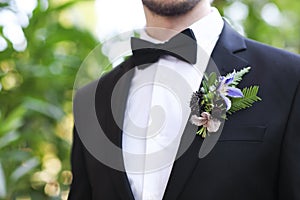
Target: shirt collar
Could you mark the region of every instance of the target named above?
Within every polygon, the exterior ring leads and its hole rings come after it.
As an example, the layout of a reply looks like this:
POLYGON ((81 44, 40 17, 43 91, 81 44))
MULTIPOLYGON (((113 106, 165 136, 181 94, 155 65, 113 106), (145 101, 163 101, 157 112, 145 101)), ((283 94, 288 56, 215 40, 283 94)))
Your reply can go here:
MULTIPOLYGON (((211 7, 211 11, 210 13, 194 23, 190 26, 188 28, 192 29, 196 38, 198 45, 205 47, 206 46, 210 44, 219 38, 219 34, 220 35, 224 25, 224 22, 219 12, 215 7, 211 7)), ((162 41, 156 39, 148 35, 144 29, 140 33, 140 38, 154 43, 161 43, 162 41)))
POLYGON ((211 7, 211 11, 210 13, 194 23, 189 28, 193 30, 195 36, 198 44, 199 45, 204 48, 208 45, 210 45, 216 41, 219 37, 222 31, 224 24, 224 22, 219 12, 215 7, 211 7))

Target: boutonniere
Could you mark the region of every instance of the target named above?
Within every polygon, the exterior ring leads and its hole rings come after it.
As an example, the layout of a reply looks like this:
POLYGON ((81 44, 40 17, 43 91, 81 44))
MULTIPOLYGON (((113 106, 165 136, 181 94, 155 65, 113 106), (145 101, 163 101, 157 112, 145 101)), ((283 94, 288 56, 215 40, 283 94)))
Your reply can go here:
POLYGON ((193 93, 190 103, 191 110, 192 116, 191 114, 190 122, 200 128, 196 133, 204 138, 211 133, 217 132, 219 130, 222 120, 227 119, 227 115, 235 112, 252 106, 256 102, 262 100, 257 95, 260 86, 252 86, 244 88, 242 90, 237 87, 243 76, 250 71, 251 67, 248 67, 236 72, 235 70, 225 76, 221 76, 217 77, 215 71, 208 75, 204 75, 204 77, 199 91, 193 93))

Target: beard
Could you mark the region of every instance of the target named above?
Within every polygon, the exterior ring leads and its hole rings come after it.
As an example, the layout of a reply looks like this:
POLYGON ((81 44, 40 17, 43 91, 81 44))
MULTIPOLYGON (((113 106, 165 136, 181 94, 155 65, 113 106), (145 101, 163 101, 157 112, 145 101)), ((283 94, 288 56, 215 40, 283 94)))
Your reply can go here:
POLYGON ((177 16, 185 14, 194 8, 201 0, 142 0, 143 5, 147 7, 150 11, 158 15, 163 16, 167 16, 171 17, 172 16, 177 16))

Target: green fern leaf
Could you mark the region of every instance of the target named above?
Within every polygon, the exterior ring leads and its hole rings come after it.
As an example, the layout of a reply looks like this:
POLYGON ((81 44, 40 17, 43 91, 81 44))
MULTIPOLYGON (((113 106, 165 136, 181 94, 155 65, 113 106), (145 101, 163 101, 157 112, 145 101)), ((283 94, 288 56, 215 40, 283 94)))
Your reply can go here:
MULTIPOLYGON (((235 72, 234 79, 232 83, 229 85, 236 86, 237 86, 242 79, 242 77, 250 71, 251 67, 247 67, 245 68, 244 68, 239 71, 235 72)), ((227 77, 231 76, 231 74, 233 73, 231 73, 226 76, 227 77)))
POLYGON ((244 96, 243 98, 236 98, 232 99, 232 105, 228 113, 231 114, 242 109, 245 109, 252 106, 254 102, 261 101, 261 98, 257 96, 258 90, 259 90, 259 86, 250 86, 252 87, 242 89, 242 92, 244 96))

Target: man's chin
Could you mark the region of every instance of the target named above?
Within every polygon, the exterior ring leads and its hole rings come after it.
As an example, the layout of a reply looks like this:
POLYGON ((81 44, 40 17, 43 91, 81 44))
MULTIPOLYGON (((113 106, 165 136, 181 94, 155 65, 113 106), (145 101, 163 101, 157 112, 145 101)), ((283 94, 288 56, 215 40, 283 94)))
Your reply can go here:
POLYGON ((174 16, 178 16, 183 15, 187 13, 193 9, 201 0, 179 0, 181 1, 175 0, 142 0, 143 5, 147 7, 150 11, 158 15, 163 16, 170 16, 168 17, 174 16))

